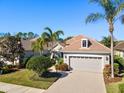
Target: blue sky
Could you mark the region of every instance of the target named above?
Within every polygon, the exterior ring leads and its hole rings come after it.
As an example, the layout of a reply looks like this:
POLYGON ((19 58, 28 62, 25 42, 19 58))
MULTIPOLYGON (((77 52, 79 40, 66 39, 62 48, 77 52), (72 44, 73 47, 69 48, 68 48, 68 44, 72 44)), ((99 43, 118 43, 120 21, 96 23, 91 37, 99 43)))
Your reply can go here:
MULTIPOLYGON (((48 26, 49 27, 55 31, 60 29, 64 31, 65 35, 64 37, 81 34, 100 40, 103 36, 105 36, 109 35, 107 23, 101 20, 93 24, 85 24, 85 19, 88 14, 97 11, 101 11, 103 10, 96 5, 90 4, 89 4, 88 0, 0 0, 0 32, 9 32, 14 34, 20 31, 23 32, 27 32, 31 31, 35 33, 41 34, 44 30, 44 28, 48 26)), ((116 38, 120 40, 124 39, 124 25, 123 25, 119 22, 118 21, 115 25, 115 30, 114 34, 116 38)))

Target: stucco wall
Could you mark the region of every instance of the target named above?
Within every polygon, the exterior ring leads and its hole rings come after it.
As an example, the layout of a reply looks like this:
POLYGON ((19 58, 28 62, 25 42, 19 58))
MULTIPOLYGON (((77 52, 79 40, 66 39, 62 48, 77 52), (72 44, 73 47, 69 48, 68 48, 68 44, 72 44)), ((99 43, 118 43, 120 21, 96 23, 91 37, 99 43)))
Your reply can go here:
POLYGON ((124 52, 122 51, 117 51, 117 50, 113 53, 116 55, 120 55, 118 56, 124 57, 124 52))

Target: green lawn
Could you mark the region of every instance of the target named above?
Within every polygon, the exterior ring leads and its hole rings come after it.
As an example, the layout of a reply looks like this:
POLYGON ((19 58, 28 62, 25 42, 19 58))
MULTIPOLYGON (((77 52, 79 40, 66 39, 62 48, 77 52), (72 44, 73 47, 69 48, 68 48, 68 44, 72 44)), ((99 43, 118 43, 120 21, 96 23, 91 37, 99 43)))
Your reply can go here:
POLYGON ((119 90, 119 84, 120 84, 124 83, 124 77, 121 82, 114 83, 108 84, 110 85, 106 85, 107 93, 121 93, 119 90))
POLYGON ((1 91, 0 91, 0 93, 6 93, 1 91))
POLYGON ((30 79, 32 75, 33 77, 34 73, 34 72, 27 70, 20 70, 22 71, 18 71, 10 74, 2 75, 0 77, 0 82, 12 83, 13 84, 22 85, 32 87, 44 89, 46 89, 52 85, 58 78, 58 77, 45 78, 41 78, 40 76, 40 80, 32 80, 30 79))

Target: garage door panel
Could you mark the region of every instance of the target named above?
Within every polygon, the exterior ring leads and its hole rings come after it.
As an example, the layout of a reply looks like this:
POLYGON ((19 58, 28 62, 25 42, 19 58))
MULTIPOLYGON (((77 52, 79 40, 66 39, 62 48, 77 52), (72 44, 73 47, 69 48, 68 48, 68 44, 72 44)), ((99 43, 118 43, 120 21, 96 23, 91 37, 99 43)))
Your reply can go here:
POLYGON ((87 56, 89 57, 85 57, 81 56, 83 57, 70 57, 70 65, 72 68, 72 69, 86 71, 98 72, 102 72, 102 57, 93 57, 87 56))

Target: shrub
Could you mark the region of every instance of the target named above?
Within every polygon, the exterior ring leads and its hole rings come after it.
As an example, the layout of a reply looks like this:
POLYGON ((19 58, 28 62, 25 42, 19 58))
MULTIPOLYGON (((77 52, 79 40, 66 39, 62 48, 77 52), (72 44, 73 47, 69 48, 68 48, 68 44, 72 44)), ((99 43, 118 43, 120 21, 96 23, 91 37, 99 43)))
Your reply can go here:
POLYGON ((5 74, 17 71, 19 69, 15 66, 11 65, 7 65, 3 67, 0 69, 0 74, 5 74))
POLYGON ((118 63, 114 63, 114 75, 117 76, 118 76, 119 72, 119 64, 118 63))
POLYGON ((31 58, 33 56, 28 56, 30 57, 26 57, 24 58, 22 63, 21 64, 22 67, 25 68, 27 63, 31 58))
POLYGON ((103 73, 105 78, 109 78, 111 73, 111 66, 110 65, 106 65, 104 69, 104 72, 103 73))
POLYGON ((41 75, 49 70, 47 69, 53 65, 53 61, 48 57, 42 56, 35 56, 37 57, 32 57, 28 62, 26 66, 27 69, 32 70, 38 74, 41 75))
POLYGON ((124 84, 119 84, 119 90, 120 92, 118 93, 124 93, 124 84))
POLYGON ((64 63, 63 58, 58 58, 57 60, 57 64, 63 64, 64 63))
MULTIPOLYGON (((104 77, 107 78, 109 78, 111 74, 111 66, 110 65, 106 65, 104 69, 104 70, 103 74, 104 72, 104 77)), ((114 75, 117 76, 118 76, 119 72, 119 64, 118 63, 114 63, 114 75)))
POLYGON ((68 65, 65 63, 61 63, 63 64, 56 64, 55 67, 56 70, 65 71, 69 70, 68 69, 68 65))
POLYGON ((124 67, 124 59, 121 57, 117 55, 114 57, 114 62, 117 63, 118 63, 124 67))

